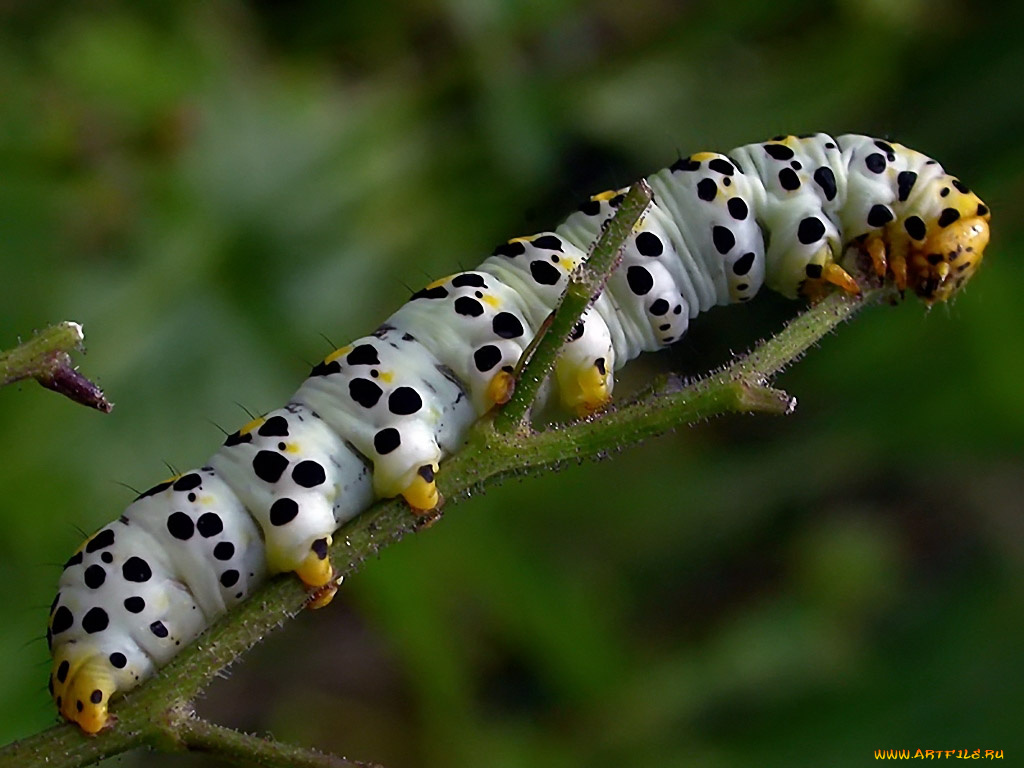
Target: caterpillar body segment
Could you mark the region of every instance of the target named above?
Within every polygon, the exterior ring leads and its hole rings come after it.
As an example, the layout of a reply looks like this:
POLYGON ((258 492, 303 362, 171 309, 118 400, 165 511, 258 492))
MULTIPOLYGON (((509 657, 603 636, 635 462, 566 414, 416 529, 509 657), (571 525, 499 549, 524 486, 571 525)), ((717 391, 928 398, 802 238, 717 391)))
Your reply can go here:
MULTIPOLYGON (((313 592, 315 607, 329 602, 336 586, 328 551, 333 531, 381 497, 403 496, 415 511, 427 514, 441 502, 434 480, 442 457, 458 449, 473 422, 511 397, 517 363, 560 300, 572 270, 581 263, 623 198, 620 190, 596 194, 554 230, 507 241, 474 269, 436 281, 417 292, 373 333, 333 352, 316 365, 286 405, 232 433, 206 465, 159 484, 136 499, 121 517, 88 539, 67 562, 51 609, 47 635, 53 658, 50 688, 60 714, 91 734, 112 722, 107 703, 154 672, 219 616, 245 598, 270 574, 294 571, 313 592)), ((723 153, 698 153, 650 176, 653 202, 624 245, 621 264, 574 329, 555 366, 554 387, 565 407, 582 415, 602 408, 613 396, 613 372, 638 355, 679 341, 695 317, 716 305, 749 301, 764 285, 788 297, 817 296, 829 290, 860 291, 858 280, 867 271, 931 302, 948 300, 976 271, 988 241, 990 211, 970 190, 933 160, 901 145, 859 135, 818 135, 780 137, 723 153)))

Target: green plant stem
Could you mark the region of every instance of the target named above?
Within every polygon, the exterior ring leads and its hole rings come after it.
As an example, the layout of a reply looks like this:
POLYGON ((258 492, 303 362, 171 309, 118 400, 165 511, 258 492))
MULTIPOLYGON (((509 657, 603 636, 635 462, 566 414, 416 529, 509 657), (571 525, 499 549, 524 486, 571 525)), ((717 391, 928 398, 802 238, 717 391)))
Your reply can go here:
POLYGON ((603 289, 609 277, 621 261, 621 251, 636 222, 641 218, 651 202, 652 192, 646 180, 642 179, 632 185, 586 259, 570 275, 568 284, 562 300, 536 341, 532 351, 522 368, 512 397, 495 417, 494 426, 499 433, 508 433, 524 427, 537 394, 553 367, 562 347, 582 315, 603 289))
POLYGON ((81 349, 84 338, 82 327, 77 323, 66 321, 48 327, 34 335, 27 341, 8 351, 0 351, 0 386, 27 379, 35 379, 43 386, 66 396, 75 401, 104 412, 109 412, 113 407, 100 388, 79 373, 73 366, 70 353, 81 349))
MULTIPOLYGON (((445 461, 437 482, 450 506, 507 475, 553 467, 571 459, 594 458, 674 428, 728 412, 789 413, 795 401, 788 395, 769 386, 769 378, 859 309, 871 295, 854 300, 836 294, 804 313, 750 355, 686 387, 676 377, 665 377, 633 400, 575 423, 536 432, 528 423, 529 410, 573 327, 604 285, 620 258, 620 250, 651 199, 650 190, 642 181, 631 188, 586 262, 574 272, 559 308, 536 339, 533 355, 526 363, 512 400, 494 416, 481 419, 458 454, 445 461)), ((238 608, 224 616, 152 678, 114 704, 115 726, 88 738, 70 723, 57 726, 0 749, 0 766, 75 768, 144 744, 164 750, 202 750, 267 766, 346 766, 354 764, 336 757, 235 732, 193 717, 190 704, 207 684, 265 636, 303 608, 311 597, 294 577, 286 576, 270 580, 238 608)), ((381 501, 338 531, 329 554, 341 578, 355 572, 363 562, 423 523, 400 499, 381 501)), ((68 351, 82 343, 81 328, 71 322, 51 327, 0 359, 2 381, 32 376, 58 390, 70 380, 68 351)))
MULTIPOLYGON (((767 385, 769 379, 871 300, 879 294, 871 291, 858 300, 834 294, 796 318, 776 336, 758 346, 753 353, 688 386, 668 376, 631 401, 583 421, 537 432, 528 429, 499 434, 491 418, 479 422, 464 449, 444 462, 437 480, 450 506, 507 475, 554 466, 571 459, 593 458, 680 426, 730 412, 788 413, 793 407, 792 397, 767 385)), ((295 578, 283 576, 271 580, 238 608, 223 617, 149 681, 113 704, 118 723, 94 737, 84 737, 74 725, 61 724, 0 749, 0 768, 80 767, 142 745, 205 743, 208 748, 228 743, 216 726, 202 726, 174 714, 187 707, 204 686, 260 640, 300 610, 310 597, 295 578)), ((417 528, 422 521, 411 514, 403 501, 393 499, 379 502, 337 532, 330 556, 342 577, 355 572, 362 562, 417 528)))

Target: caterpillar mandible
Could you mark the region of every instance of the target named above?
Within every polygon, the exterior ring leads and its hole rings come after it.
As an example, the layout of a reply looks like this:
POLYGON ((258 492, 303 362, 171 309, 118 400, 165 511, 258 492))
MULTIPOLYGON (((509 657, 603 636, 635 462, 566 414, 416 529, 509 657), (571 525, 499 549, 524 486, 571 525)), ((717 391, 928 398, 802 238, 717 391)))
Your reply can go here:
MULTIPOLYGON (((512 395, 514 367, 564 292, 569 274, 583 259, 621 199, 622 190, 596 194, 554 230, 509 240, 476 268, 435 282, 419 291, 370 335, 339 348, 316 366, 285 406, 256 419, 229 436, 206 465, 162 482, 139 496, 119 518, 90 537, 66 563, 50 613, 47 637, 53 658, 49 689, 62 716, 94 734, 110 722, 108 701, 139 683, 271 574, 292 571, 326 603, 333 596, 333 569, 327 554, 333 531, 381 497, 403 496, 415 511, 427 512, 439 504, 435 478, 442 456, 457 450, 471 424, 512 395)), ((858 135, 831 136, 819 133, 742 146, 726 154, 698 152, 649 177, 654 201, 627 241, 620 265, 564 346, 553 375, 562 404, 581 415, 599 409, 611 399, 614 372, 633 357, 679 341, 696 315, 716 305, 750 300, 764 285, 788 297, 816 296, 830 289, 859 292, 856 276, 867 270, 930 303, 947 300, 975 273, 989 239, 989 211, 979 198, 932 159, 898 144, 858 135)))

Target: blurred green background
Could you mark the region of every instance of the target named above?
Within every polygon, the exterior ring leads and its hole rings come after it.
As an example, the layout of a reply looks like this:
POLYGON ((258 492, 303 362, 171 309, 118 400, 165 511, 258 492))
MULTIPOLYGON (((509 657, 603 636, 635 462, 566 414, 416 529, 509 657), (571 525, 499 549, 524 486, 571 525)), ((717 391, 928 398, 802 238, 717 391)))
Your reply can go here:
MULTIPOLYGON (((934 156, 978 191, 993 210, 994 239, 983 269, 955 304, 928 312, 917 302, 867 311, 780 379, 801 402, 793 417, 724 418, 594 463, 494 489, 385 553, 345 586, 331 609, 292 622, 212 687, 199 710, 222 723, 400 768, 407 766, 606 766, 863 765, 877 748, 1004 749, 1011 760, 1024 746, 1024 518, 1024 301, 1024 103, 1024 7, 1019 3, 771 0, 757 3, 482 0, 380 2, 129 2, 4 4, 0 21, 0 348, 54 320, 82 321, 90 344, 81 366, 107 389, 118 408, 106 418, 30 385, 0 390, 0 743, 50 725, 44 626, 60 565, 82 537, 119 514, 137 488, 206 459, 227 429, 281 403, 330 346, 368 332, 427 279, 472 266, 501 239, 550 227, 591 192, 628 182, 694 150, 728 148, 781 133, 862 131, 895 139, 934 156)), ((680 346, 634 365, 634 381, 660 370, 704 371, 778 328, 799 306, 766 295, 752 306, 718 309, 700 318, 680 346)), ((211 758, 133 756, 115 765, 219 766, 211 758)))

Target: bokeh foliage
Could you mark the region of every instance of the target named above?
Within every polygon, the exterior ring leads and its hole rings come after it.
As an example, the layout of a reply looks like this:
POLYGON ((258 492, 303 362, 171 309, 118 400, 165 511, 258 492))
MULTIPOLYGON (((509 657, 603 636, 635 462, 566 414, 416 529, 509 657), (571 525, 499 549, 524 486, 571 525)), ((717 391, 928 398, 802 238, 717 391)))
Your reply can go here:
MULTIPOLYGON (((472 264, 504 237, 550 227, 587 193, 623 184, 692 150, 720 149, 786 132, 856 130, 893 138, 933 155, 978 190, 994 212, 994 241, 980 274, 953 306, 926 313, 918 303, 870 310, 780 380, 802 402, 794 417, 722 420, 589 465, 501 487, 389 551, 343 588, 330 610, 300 618, 213 687, 200 709, 223 723, 400 766, 602 766, 861 765, 877 747, 1020 749, 1024 629, 1024 444, 1024 304, 1013 293, 1024 286, 1024 107, 1018 95, 1024 66, 1020 4, 862 0, 714 3, 492 0, 433 3, 113 2, 5 5, 0 29, 0 346, 53 320, 82 321, 90 344, 84 367, 118 403, 112 417, 91 413, 34 386, 0 391, 0 577, 5 585, 0 647, 0 740, 5 742, 51 723, 42 630, 60 565, 81 538, 119 513, 137 488, 206 459, 226 429, 282 402, 329 346, 367 332, 426 280, 472 264)), ((775 329, 796 306, 767 296, 753 305, 711 311, 673 351, 637 363, 623 387, 662 369, 702 372, 775 329)), ((213 765, 207 758, 146 759, 148 764, 213 765)))

